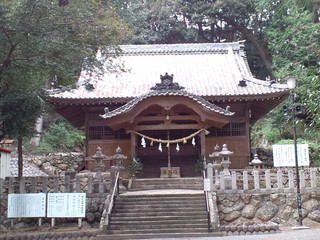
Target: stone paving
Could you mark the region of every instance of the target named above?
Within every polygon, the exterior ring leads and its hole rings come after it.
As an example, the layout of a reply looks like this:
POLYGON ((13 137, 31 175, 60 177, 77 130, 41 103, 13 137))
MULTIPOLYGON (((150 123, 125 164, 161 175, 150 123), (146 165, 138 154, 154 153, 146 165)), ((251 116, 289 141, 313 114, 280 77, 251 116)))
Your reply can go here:
POLYGON ((315 227, 303 229, 295 230, 291 229, 293 228, 286 227, 282 229, 280 233, 269 234, 247 235, 232 236, 214 237, 210 237, 188 238, 164 238, 160 240, 306 240, 304 239, 311 240, 319 240, 320 238, 320 227, 315 227))

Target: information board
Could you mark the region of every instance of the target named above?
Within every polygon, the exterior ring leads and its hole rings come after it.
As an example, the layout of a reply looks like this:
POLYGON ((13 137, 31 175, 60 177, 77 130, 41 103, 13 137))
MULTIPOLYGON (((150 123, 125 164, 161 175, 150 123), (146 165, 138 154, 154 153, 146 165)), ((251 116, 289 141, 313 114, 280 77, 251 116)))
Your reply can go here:
POLYGON ((48 200, 47 217, 54 218, 75 217, 79 218, 81 217, 85 217, 86 201, 86 194, 84 193, 48 193, 48 200))
MULTIPOLYGON (((293 167, 296 165, 295 162, 295 155, 294 144, 288 144, 286 145, 273 145, 273 157, 274 167, 293 167)), ((309 158, 309 154, 308 145, 306 144, 297 144, 297 151, 298 165, 301 166, 309 166, 310 163, 309 158)))
POLYGON ((45 217, 46 215, 46 194, 44 193, 29 193, 25 194, 8 194, 8 206, 7 217, 10 218, 18 218, 45 217))

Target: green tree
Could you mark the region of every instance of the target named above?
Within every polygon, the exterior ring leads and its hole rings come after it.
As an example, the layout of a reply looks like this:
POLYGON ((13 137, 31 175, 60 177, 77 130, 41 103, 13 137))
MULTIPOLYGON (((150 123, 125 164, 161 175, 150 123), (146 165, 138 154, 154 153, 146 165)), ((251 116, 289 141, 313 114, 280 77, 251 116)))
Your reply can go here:
MULTIPOLYGON (((61 0, 36 1, 32 0, 1 0, 0 5, 0 86, 1 109, 0 116, 5 134, 18 138, 19 146, 19 177, 22 173, 22 137, 29 134, 33 124, 41 111, 40 90, 53 81, 57 84, 69 84, 78 78, 81 69, 104 71, 103 64, 111 55, 116 56, 118 49, 117 45, 126 37, 127 27, 104 1, 94 0, 79 0, 75 1, 61 0), (95 58, 98 48, 100 52, 100 58, 95 58)), ((106 70, 114 70, 116 66, 108 65, 106 70)))
POLYGON ((320 72, 320 47, 318 43, 320 42, 320 27, 319 23, 320 11, 320 6, 319 1, 312 1, 308 2, 292 0, 278 1, 274 1, 260 0, 258 8, 262 14, 261 18, 264 22, 263 37, 267 40, 272 57, 273 69, 273 74, 276 78, 283 79, 290 74, 298 78, 296 91, 297 95, 297 99, 307 110, 309 118, 308 127, 320 128, 320 113, 318 109, 320 84, 319 78, 320 72))
POLYGON ((116 10, 128 23, 131 27, 133 32, 132 37, 128 42, 135 43, 168 43, 215 42, 229 42, 242 40, 246 40, 246 44, 249 51, 248 59, 256 75, 263 78, 271 74, 272 68, 271 57, 268 50, 267 44, 261 36, 261 29, 259 15, 256 10, 255 6, 255 1, 249 0, 228 0, 224 1, 202 0, 153 0, 141 1, 137 0, 125 1, 112 0, 116 10))
MULTIPOLYGON (((132 0, 126 1, 110 0, 117 11, 128 23, 133 32, 132 36, 128 41, 132 43, 157 43, 226 42, 245 40, 248 56, 248 60, 254 75, 262 79, 269 76, 274 80, 284 82, 285 76, 292 75, 297 76, 298 82, 296 89, 297 99, 307 111, 308 121, 297 120, 298 137, 304 136, 310 139, 316 139, 314 132, 318 131, 320 126, 320 113, 318 109, 320 85, 319 77, 320 73, 320 32, 319 28, 320 14, 320 0, 314 0, 305 1, 301 0, 218 0, 132 0)), ((282 138, 292 138, 292 122, 289 116, 284 117, 280 106, 269 114, 266 119, 260 120, 254 130, 258 132, 252 134, 257 136, 262 134, 271 144, 282 138)), ((290 102, 286 100, 285 105, 290 106, 290 102)))

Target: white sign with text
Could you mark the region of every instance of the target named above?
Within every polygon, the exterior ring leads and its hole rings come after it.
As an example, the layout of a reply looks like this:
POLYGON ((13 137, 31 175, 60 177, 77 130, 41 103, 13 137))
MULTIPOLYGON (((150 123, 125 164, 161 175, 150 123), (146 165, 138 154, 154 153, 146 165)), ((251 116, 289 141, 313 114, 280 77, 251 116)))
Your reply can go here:
POLYGON ((46 215, 46 194, 44 193, 27 193, 25 194, 8 194, 8 206, 7 217, 10 218, 22 218, 41 217, 45 217, 46 215))
POLYGON ((85 217, 86 203, 86 194, 84 193, 48 193, 48 200, 47 217, 52 218, 76 217, 78 218, 85 217))
MULTIPOLYGON (((274 167, 293 167, 296 165, 295 162, 295 153, 294 144, 288 144, 286 145, 273 145, 273 157, 274 167)), ((297 153, 298 165, 301 166, 308 166, 310 165, 309 156, 308 144, 297 144, 297 153)))

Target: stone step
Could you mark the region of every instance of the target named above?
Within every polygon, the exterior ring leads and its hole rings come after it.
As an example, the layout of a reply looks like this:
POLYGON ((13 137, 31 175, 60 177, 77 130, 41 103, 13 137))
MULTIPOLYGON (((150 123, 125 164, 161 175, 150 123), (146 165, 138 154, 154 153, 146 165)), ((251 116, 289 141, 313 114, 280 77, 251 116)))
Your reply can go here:
POLYGON ((131 189, 134 190, 144 190, 165 189, 192 189, 199 190, 203 189, 203 179, 198 177, 196 178, 170 178, 166 179, 166 178, 144 179, 136 179, 132 181, 131 189))
POLYGON ((191 200, 193 201, 200 200, 204 201, 204 197, 203 193, 199 194, 172 195, 148 195, 120 195, 116 198, 118 202, 123 201, 136 201, 138 202, 147 200, 149 202, 167 201, 178 201, 176 202, 184 201, 188 202, 187 201, 191 200))
POLYGON ((209 232, 207 226, 203 227, 195 228, 194 227, 190 228, 191 227, 181 228, 154 228, 134 229, 126 229, 112 230, 112 228, 111 226, 110 234, 147 234, 154 233, 152 234, 167 233, 207 233, 209 232))
POLYGON ((124 221, 128 222, 133 221, 166 221, 183 220, 188 221, 190 220, 203 219, 203 213, 199 213, 191 216, 186 214, 184 216, 180 214, 181 215, 169 215, 171 216, 165 215, 156 215, 158 216, 151 215, 141 216, 137 219, 136 215, 133 214, 125 216, 126 215, 117 216, 116 217, 114 213, 111 217, 111 221, 124 221))
POLYGON ((116 209, 118 206, 119 208, 124 207, 131 207, 127 204, 130 203, 133 205, 138 207, 149 206, 154 207, 161 206, 166 205, 164 206, 170 207, 183 206, 187 207, 192 206, 196 207, 197 206, 201 206, 205 203, 205 199, 189 199, 173 200, 167 199, 151 200, 143 199, 140 201, 131 201, 125 200, 127 201, 121 201, 123 200, 116 201, 115 205, 116 209))
POLYGON ((222 236, 222 233, 218 233, 214 232, 216 233, 159 233, 155 234, 155 233, 135 234, 124 234, 100 235, 96 236, 95 240, 119 240, 138 239, 151 239, 172 238, 176 239, 183 238, 189 238, 210 237, 215 237, 222 236))
POLYGON ((133 206, 132 208, 121 208, 123 209, 115 208, 113 211, 113 213, 138 213, 142 212, 146 214, 149 213, 165 213, 170 214, 172 215, 181 213, 186 212, 191 214, 195 212, 204 212, 204 207, 202 206, 195 208, 191 207, 193 206, 187 207, 179 207, 173 208, 175 207, 170 208, 166 208, 165 206, 154 208, 140 208, 140 209, 133 206))
POLYGON ((192 204, 193 202, 192 200, 188 201, 186 201, 188 200, 171 202, 172 201, 160 200, 162 201, 154 202, 143 201, 141 202, 134 202, 128 201, 119 203, 115 202, 114 209, 120 209, 127 210, 125 209, 131 210, 135 209, 140 211, 144 209, 146 210, 149 209, 160 209, 165 208, 169 210, 180 209, 197 209, 199 210, 204 209, 205 203, 205 201, 199 201, 192 204))
MULTIPOLYGON (((139 235, 142 240, 144 235, 153 236, 164 235, 171 236, 178 233, 183 234, 208 234, 207 214, 205 208, 205 198, 203 193, 196 191, 184 191, 178 190, 168 193, 159 191, 139 192, 134 192, 120 195, 116 198, 114 208, 111 215, 109 233, 113 236, 117 236, 121 239, 138 239, 139 235), (127 236, 127 238, 121 238, 121 236, 127 236)), ((157 186, 156 189, 160 189, 165 186, 173 186, 172 182, 181 189, 182 184, 185 187, 188 183, 191 189, 196 187, 200 179, 192 179, 189 181, 178 179, 171 179, 167 180, 159 179, 154 180, 140 181, 135 181, 137 185, 135 190, 140 187, 145 188, 147 184, 154 183, 150 186, 157 186)), ((110 239, 119 239, 115 237, 110 239)))
POLYGON ((139 217, 148 216, 155 216, 159 217, 164 216, 183 217, 190 216, 196 217, 205 215, 206 217, 206 212, 192 211, 178 212, 180 211, 174 212, 168 211, 166 212, 129 212, 131 213, 125 212, 114 212, 112 213, 112 217, 133 217, 135 216, 141 218, 139 217))
POLYGON ((165 223, 161 222, 157 224, 158 223, 147 224, 149 223, 140 223, 142 224, 136 223, 132 225, 130 225, 127 221, 125 227, 122 222, 117 224, 111 223, 110 229, 113 230, 140 230, 144 231, 146 229, 150 230, 153 229, 155 230, 160 229, 167 229, 165 230, 174 229, 180 229, 184 231, 188 228, 193 229, 198 229, 202 228, 207 229, 207 223, 206 221, 190 223, 185 223, 181 221, 180 222, 174 223, 168 222, 170 223, 165 223))

